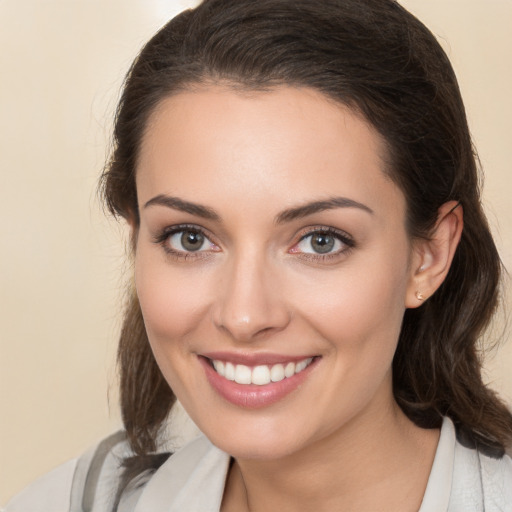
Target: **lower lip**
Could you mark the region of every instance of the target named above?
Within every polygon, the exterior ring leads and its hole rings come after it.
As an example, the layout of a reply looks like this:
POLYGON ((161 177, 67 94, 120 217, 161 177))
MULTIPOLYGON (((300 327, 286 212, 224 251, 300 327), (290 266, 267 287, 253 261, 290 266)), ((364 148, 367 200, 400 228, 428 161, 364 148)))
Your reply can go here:
POLYGON ((250 409, 255 409, 265 407, 275 403, 279 401, 298 388, 308 377, 320 358, 315 358, 306 369, 290 377, 277 382, 272 382, 266 385, 261 386, 253 384, 245 385, 230 381, 220 375, 214 370, 209 361, 203 357, 199 357, 199 360, 203 366, 207 379, 210 384, 219 395, 229 402, 237 406, 250 409))

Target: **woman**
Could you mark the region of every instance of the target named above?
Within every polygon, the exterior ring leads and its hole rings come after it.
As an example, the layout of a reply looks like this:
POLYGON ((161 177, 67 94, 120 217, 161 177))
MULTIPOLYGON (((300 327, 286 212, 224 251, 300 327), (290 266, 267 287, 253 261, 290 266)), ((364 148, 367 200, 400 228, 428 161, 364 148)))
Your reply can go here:
POLYGON ((477 169, 458 86, 447 58, 427 28, 392 0, 259 0, 210 0, 170 21, 144 48, 129 73, 116 118, 114 153, 102 180, 109 210, 127 220, 132 230, 135 279, 120 340, 121 404, 126 433, 110 438, 15 500, 7 510, 21 510, 36 501, 41 510, 57 509, 55 502, 70 510, 168 511, 353 510, 512 510, 512 460, 503 453, 512 440, 512 416, 503 403, 482 384, 476 342, 496 309, 500 262, 480 204, 477 169), (176 397, 204 434, 179 449, 170 449, 166 422, 176 397))

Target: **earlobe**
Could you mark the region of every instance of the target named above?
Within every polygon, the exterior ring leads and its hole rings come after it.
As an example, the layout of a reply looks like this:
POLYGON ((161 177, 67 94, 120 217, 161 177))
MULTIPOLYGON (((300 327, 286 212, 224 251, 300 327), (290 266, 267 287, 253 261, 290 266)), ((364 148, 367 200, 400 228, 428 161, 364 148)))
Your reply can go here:
POLYGON ((463 210, 461 204, 455 201, 449 201, 441 206, 438 212, 437 222, 428 239, 422 239, 414 242, 411 275, 406 297, 406 308, 415 308, 421 306, 440 287, 447 275, 460 240, 463 227, 463 210))

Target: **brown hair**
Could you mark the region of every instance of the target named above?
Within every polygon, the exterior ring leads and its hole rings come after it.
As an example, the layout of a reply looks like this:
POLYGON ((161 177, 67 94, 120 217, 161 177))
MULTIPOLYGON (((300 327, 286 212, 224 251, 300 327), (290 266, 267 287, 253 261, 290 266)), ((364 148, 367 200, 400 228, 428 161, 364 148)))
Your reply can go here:
MULTIPOLYGON (((236 87, 263 90, 282 84, 313 88, 361 113, 382 134, 389 148, 388 175, 402 189, 407 201, 408 229, 411 237, 428 237, 442 204, 454 199, 464 207, 464 231, 448 276, 438 291, 420 308, 406 311, 393 366, 393 382, 395 398, 409 418, 422 427, 439 427, 445 414, 454 421, 461 441, 499 457, 512 438, 512 416, 501 400, 482 383, 480 357, 477 342, 496 308, 501 264, 481 206, 477 167, 460 92, 449 60, 429 30, 394 0, 205 0, 201 5, 174 18, 147 43, 129 71, 117 113, 114 136, 114 152, 103 176, 104 198, 111 212, 139 224, 135 177, 140 144, 149 116, 163 98, 197 84, 224 82, 236 87)), ((149 345, 136 295, 129 299, 119 345, 121 405, 125 427, 134 452, 141 455, 155 451, 157 434, 175 398, 157 366, 149 345)))

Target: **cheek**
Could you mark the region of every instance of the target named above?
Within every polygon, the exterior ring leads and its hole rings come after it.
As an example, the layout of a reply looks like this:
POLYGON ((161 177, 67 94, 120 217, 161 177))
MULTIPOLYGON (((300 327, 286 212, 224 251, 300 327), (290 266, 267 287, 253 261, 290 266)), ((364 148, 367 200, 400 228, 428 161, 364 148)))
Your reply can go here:
POLYGON ((152 345, 156 343, 171 342, 178 338, 182 338, 197 327, 205 316, 208 306, 206 302, 208 284, 196 273, 176 272, 165 256, 155 255, 141 247, 137 252, 135 263, 135 284, 149 339, 152 345))
POLYGON ((309 291, 295 300, 296 307, 300 310, 302 317, 319 332, 321 336, 329 341, 333 349, 344 353, 351 364, 379 364, 379 359, 391 361, 397 344, 405 308, 404 303, 408 280, 406 257, 399 261, 391 255, 384 257, 381 253, 380 257, 359 260, 352 265, 331 272, 314 281, 306 276, 302 276, 304 288, 309 291))
POLYGON ((389 272, 378 275, 354 271, 351 275, 342 276, 340 272, 337 280, 333 277, 325 283, 320 283, 303 298, 300 307, 300 314, 306 324, 313 327, 318 335, 323 339, 327 348, 325 362, 329 383, 326 387, 327 391, 317 398, 317 403, 320 409, 330 411, 331 421, 326 423, 326 427, 339 424, 341 413, 343 421, 364 408, 375 396, 382 396, 379 391, 391 390, 391 367, 400 331, 404 310, 403 301, 406 279, 399 273, 392 276, 389 272), (333 407, 333 403, 339 404, 339 407, 333 407))

